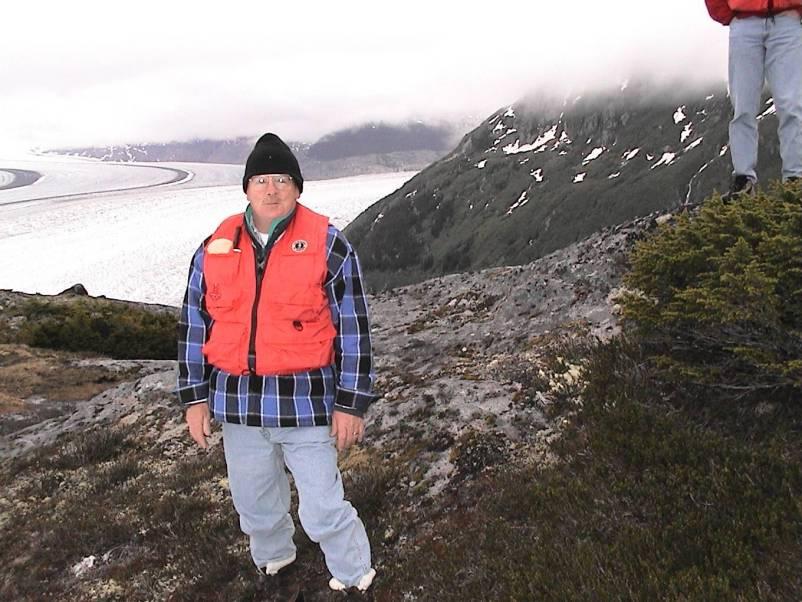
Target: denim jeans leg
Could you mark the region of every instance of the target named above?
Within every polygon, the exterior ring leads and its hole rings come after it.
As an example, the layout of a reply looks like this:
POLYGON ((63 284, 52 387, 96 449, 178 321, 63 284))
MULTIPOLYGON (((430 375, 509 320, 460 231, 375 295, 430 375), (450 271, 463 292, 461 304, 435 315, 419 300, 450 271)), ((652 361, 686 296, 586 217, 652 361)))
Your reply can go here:
POLYGON ((275 438, 282 440, 285 462, 293 475, 299 498, 299 518, 304 529, 310 539, 320 544, 330 573, 347 586, 354 586, 371 569, 370 546, 364 526, 352 505, 344 499, 344 491, 341 477, 337 464, 337 454, 333 439, 329 435, 329 427, 274 428, 270 431, 281 431, 275 438))
POLYGON ((756 17, 734 18, 729 27, 729 90, 734 112, 729 128, 730 149, 734 173, 746 176, 753 181, 757 181, 758 131, 757 118, 764 81, 765 39, 766 23, 767 19, 756 17))
POLYGON ((293 541, 294 527, 290 513, 290 489, 280 446, 269 440, 267 430, 257 427, 223 423, 223 440, 230 488, 234 505, 239 515, 241 530, 250 537, 251 556, 257 567, 264 568, 268 562, 280 561, 292 556, 296 549, 293 541))
POLYGON ((783 179, 802 176, 802 26, 799 15, 796 11, 788 11, 777 16, 769 22, 769 34, 767 40, 766 63, 766 77, 773 96, 779 122, 778 129, 783 179))

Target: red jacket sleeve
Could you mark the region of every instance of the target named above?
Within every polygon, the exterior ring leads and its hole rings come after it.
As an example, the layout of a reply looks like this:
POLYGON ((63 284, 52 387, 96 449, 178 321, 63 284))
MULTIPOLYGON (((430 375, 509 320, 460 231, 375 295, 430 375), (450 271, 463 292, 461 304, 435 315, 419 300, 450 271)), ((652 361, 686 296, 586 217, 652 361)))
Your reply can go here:
POLYGON ((729 25, 735 15, 728 5, 727 0, 705 0, 707 9, 711 17, 716 21, 725 25, 729 25))

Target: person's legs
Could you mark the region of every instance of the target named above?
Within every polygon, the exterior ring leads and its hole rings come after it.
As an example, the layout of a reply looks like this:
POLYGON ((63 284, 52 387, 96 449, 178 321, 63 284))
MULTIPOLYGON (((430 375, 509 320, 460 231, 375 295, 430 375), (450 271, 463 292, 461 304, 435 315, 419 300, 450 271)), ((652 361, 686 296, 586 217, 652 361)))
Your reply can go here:
POLYGON ((796 11, 789 11, 769 20, 769 31, 766 47, 766 77, 773 96, 779 122, 778 131, 782 164, 782 179, 802 176, 802 26, 799 15, 796 11))
POLYGON ((243 532, 250 536, 251 555, 256 566, 262 570, 270 564, 274 571, 294 560, 296 549, 293 541, 294 527, 289 511, 290 505, 290 489, 280 446, 269 440, 268 429, 223 423, 223 440, 230 488, 234 505, 240 517, 240 525, 243 532))
POLYGON ((282 442, 285 461, 294 478, 299 497, 299 516, 302 525, 310 539, 320 544, 330 573, 346 587, 355 586, 371 571, 370 547, 365 529, 353 506, 344 499, 343 485, 337 465, 337 453, 328 427, 299 427, 291 428, 270 429, 276 440, 282 442))
POLYGON ((734 114, 729 127, 730 150, 735 176, 743 175, 753 182, 757 180, 756 168, 757 164, 758 138, 757 116, 764 80, 764 64, 765 52, 764 43, 766 19, 754 17, 734 19, 730 25, 729 38, 729 88, 734 114))

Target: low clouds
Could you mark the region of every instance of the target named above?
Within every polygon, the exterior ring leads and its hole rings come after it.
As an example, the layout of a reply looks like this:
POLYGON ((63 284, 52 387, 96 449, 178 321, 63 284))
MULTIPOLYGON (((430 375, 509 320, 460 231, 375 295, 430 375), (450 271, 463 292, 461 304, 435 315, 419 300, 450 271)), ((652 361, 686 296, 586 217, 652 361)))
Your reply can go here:
POLYGON ((370 120, 465 118, 481 120, 492 111, 533 91, 559 94, 609 86, 639 74, 692 83, 725 80, 727 30, 709 20, 701 0, 677 0, 668 11, 665 4, 626 0, 610 3, 582 0, 569 3, 509 1, 505 3, 465 2, 453 7, 411 0, 391 10, 376 2, 327 3, 300 0, 291 6, 231 0, 208 9, 200 2, 142 2, 127 6, 91 1, 66 6, 34 1, 4 11, 4 20, 11 24, 0 41, 0 56, 14 58, 0 62, 0 146, 46 147, 247 136, 272 128, 287 138, 311 141, 334 129, 370 120))

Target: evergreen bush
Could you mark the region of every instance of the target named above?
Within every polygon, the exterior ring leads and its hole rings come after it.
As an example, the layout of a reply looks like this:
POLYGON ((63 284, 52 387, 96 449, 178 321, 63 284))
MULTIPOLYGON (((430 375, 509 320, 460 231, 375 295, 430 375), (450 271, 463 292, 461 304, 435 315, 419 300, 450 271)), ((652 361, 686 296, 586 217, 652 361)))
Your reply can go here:
POLYGON ((775 186, 769 191, 727 205, 715 196, 695 216, 683 215, 674 223, 661 226, 656 234, 638 244, 632 255, 632 269, 625 281, 631 290, 621 297, 625 318, 645 343, 660 378, 685 389, 703 390, 711 399, 736 398, 756 400, 799 400, 802 392, 802 191, 797 185, 775 186))
POLYGON ((176 318, 169 314, 159 314, 132 306, 123 306, 91 299, 83 299, 70 303, 48 303, 35 300, 29 301, 23 309, 26 321, 20 330, 18 341, 32 346, 73 351, 88 351, 120 359, 174 359, 176 355, 176 318))

